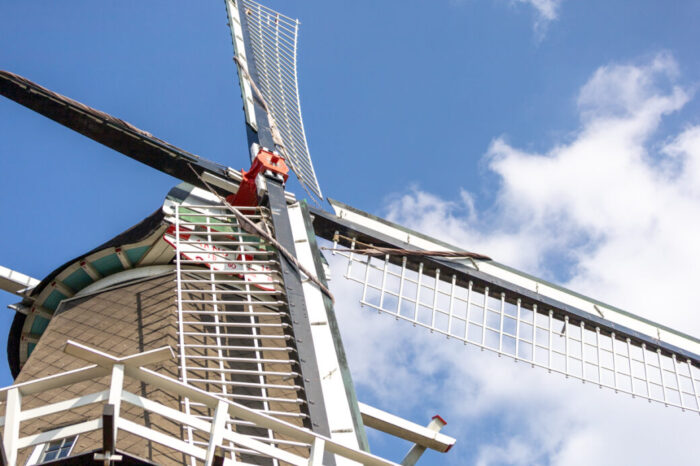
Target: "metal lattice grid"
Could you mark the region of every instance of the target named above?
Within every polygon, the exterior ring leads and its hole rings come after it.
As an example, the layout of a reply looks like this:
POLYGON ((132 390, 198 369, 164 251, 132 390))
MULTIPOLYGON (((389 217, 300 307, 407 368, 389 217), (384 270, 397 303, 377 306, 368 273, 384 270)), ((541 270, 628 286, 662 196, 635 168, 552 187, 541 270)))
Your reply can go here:
MULTIPOLYGON (((347 259, 346 278, 363 286, 360 304, 438 333, 526 363, 603 387, 685 410, 700 413, 700 370, 689 360, 641 345, 581 321, 573 323, 569 317, 535 304, 526 306, 516 293, 493 293, 486 287, 477 288, 471 280, 467 286, 460 285, 456 275, 442 276, 439 269, 429 272, 422 262, 407 267, 407 258, 403 257, 397 262, 389 256, 377 257, 339 250, 333 253, 347 259)), ((350 248, 355 249, 354 240, 350 248)))
POLYGON ((297 40, 299 24, 298 20, 292 19, 251 0, 240 0, 243 7, 243 17, 249 32, 248 37, 250 41, 257 78, 256 84, 264 98, 266 106, 283 141, 286 160, 304 186, 321 199, 323 198, 309 153, 300 106, 297 75, 297 40))
MULTIPOLYGON (((166 239, 176 248, 176 268, 179 352, 182 382, 300 426, 308 416, 299 381, 300 374, 286 309, 287 304, 280 279, 277 252, 261 238, 244 232, 239 226, 235 216, 222 206, 182 205, 177 207, 173 225, 166 234, 166 239)), ((308 456, 310 445, 279 437, 270 430, 253 426, 248 422, 232 419, 228 427, 236 432, 303 456, 308 456)), ((261 464, 277 465, 277 460, 265 461, 254 451, 229 444, 225 449, 240 460, 261 464)), ((210 408, 184 398, 183 411, 209 421, 215 416, 210 408)), ((185 431, 185 440, 196 446, 207 445, 208 433, 190 428, 185 431)), ((243 210, 246 218, 269 226, 266 209, 257 207, 243 210)))

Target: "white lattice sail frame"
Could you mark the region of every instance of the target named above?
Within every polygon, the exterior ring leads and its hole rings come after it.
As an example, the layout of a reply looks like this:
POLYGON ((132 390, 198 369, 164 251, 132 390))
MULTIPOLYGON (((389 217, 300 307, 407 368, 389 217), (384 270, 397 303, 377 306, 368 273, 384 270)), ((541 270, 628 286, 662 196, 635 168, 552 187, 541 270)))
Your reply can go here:
MULTIPOLYGON (((480 285, 451 273, 441 273, 440 268, 426 267, 421 259, 387 255, 379 257, 354 252, 362 247, 352 240, 348 250, 334 242, 333 253, 348 260, 344 278, 361 285, 361 305, 412 323, 436 333, 542 368, 603 387, 700 414, 700 370, 689 358, 646 345, 581 319, 572 324, 571 318, 558 310, 536 305, 524 305, 518 293, 494 293, 488 286, 480 285)), ((428 238, 379 220, 332 203, 341 218, 346 217, 408 241, 412 244, 430 245, 428 238)), ((696 345, 691 337, 675 334, 674 344, 696 345)), ((444 243, 436 241, 427 250, 450 250, 444 243)), ((639 318, 639 327, 650 324, 639 318)), ((606 316, 613 316, 613 312, 606 309, 606 316)))
MULTIPOLYGON (((268 114, 272 118, 271 125, 278 131, 283 143, 283 155, 303 186, 311 193, 321 199, 323 197, 310 156, 301 112, 297 71, 297 45, 299 22, 251 0, 227 0, 232 3, 228 8, 236 54, 254 65, 256 77, 255 85, 262 95, 268 114), (252 56, 245 57, 243 40, 235 30, 242 23, 246 24, 252 56), (241 4, 243 13, 239 19, 233 8, 237 4, 241 4)), ((246 106, 251 104, 251 94, 245 73, 239 73, 246 106)), ((254 118, 249 110, 246 110, 247 120, 254 118)))

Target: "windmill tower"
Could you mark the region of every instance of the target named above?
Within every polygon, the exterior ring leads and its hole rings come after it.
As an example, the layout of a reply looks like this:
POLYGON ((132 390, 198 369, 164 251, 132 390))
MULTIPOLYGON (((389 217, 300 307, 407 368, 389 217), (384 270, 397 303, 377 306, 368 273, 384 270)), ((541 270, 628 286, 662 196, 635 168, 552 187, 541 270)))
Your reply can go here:
POLYGON ((252 167, 246 174, 196 157, 122 121, 51 92, 14 74, 1 75, 0 93, 114 149, 186 181, 168 193, 164 206, 141 224, 68 263, 40 281, 4 270, 5 286, 20 295, 11 356, 19 385, 7 388, 3 441, 10 460, 37 462, 60 458, 65 463, 94 460, 167 463, 230 462, 261 464, 343 463, 392 464, 367 453, 363 426, 383 428, 417 443, 404 462, 410 465, 426 446, 445 451, 454 441, 435 432, 441 420, 437 418, 428 430, 357 403, 338 334, 316 235, 333 243, 333 253, 347 259, 346 277, 362 290, 361 304, 439 333, 555 372, 692 411, 698 411, 697 340, 508 269, 486 258, 422 236, 333 200, 333 214, 303 204, 283 191, 287 166, 313 195, 321 194, 308 154, 297 96, 295 64, 297 23, 250 1, 227 2, 248 130, 252 167))
POLYGON ((16 383, 2 394, 7 407, 2 442, 9 464, 89 461, 182 464, 241 462, 245 464, 394 464, 369 453, 363 426, 373 425, 416 442, 405 463, 413 464, 427 447, 447 451, 455 440, 435 432, 445 423, 437 417, 427 429, 358 403, 345 358, 308 206, 283 190, 290 168, 312 196, 322 197, 309 156, 300 112, 296 78, 297 22, 251 1, 226 2, 244 104, 251 169, 242 173, 183 151, 121 120, 53 92, 11 72, 2 72, 1 94, 122 153, 184 181, 168 193, 164 205, 138 225, 64 265, 40 281, 3 269, 5 289, 21 296, 7 349, 16 383))

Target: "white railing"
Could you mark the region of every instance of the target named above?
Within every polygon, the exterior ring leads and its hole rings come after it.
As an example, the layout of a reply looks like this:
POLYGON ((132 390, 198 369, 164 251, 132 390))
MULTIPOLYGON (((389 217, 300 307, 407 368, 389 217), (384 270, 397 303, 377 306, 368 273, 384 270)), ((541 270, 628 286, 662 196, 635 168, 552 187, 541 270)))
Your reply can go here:
MULTIPOLYGON (((92 364, 82 368, 0 389, 0 400, 5 401, 5 417, 0 419, 0 425, 4 426, 3 445, 9 465, 16 465, 19 450, 39 444, 105 428, 108 424, 114 427, 112 432, 102 433, 105 440, 104 452, 96 455, 96 459, 118 459, 118 448, 118 432, 123 431, 191 456, 208 466, 214 463, 216 449, 232 444, 291 465, 321 465, 324 451, 366 465, 397 465, 392 462, 363 451, 350 448, 306 429, 296 426, 158 373, 142 366, 158 363, 176 357, 170 346, 119 358, 69 340, 63 351, 92 364), (104 421, 106 415, 32 435, 20 436, 22 422, 96 403, 111 406, 109 424, 104 421), (180 424, 183 429, 190 428, 207 434, 208 442, 205 447, 196 446, 180 439, 119 416, 122 402, 131 404, 180 424), (125 376, 171 394, 201 403, 214 411, 213 420, 209 422, 127 391, 123 388, 125 376), (108 389, 22 411, 22 398, 45 391, 105 377, 110 376, 108 389), (231 430, 226 423, 232 418, 240 419, 260 428, 267 429, 296 441, 310 446, 310 457, 303 457, 231 430)), ((243 464, 228 458, 218 458, 225 464, 243 464)))

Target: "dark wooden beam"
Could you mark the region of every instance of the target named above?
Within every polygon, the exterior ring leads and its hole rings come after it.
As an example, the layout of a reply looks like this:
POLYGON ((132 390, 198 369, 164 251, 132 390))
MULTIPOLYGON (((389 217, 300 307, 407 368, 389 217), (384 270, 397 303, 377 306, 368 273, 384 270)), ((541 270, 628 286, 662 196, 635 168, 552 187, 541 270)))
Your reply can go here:
POLYGON ((190 165, 200 174, 206 171, 227 178, 227 167, 197 156, 164 141, 120 119, 52 91, 23 77, 7 71, 0 71, 0 94, 91 139, 162 172, 197 186, 202 185, 190 167, 190 165))

